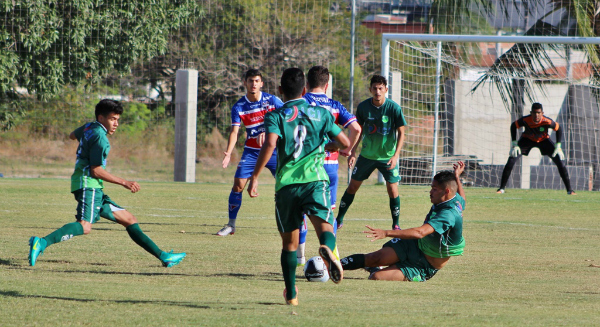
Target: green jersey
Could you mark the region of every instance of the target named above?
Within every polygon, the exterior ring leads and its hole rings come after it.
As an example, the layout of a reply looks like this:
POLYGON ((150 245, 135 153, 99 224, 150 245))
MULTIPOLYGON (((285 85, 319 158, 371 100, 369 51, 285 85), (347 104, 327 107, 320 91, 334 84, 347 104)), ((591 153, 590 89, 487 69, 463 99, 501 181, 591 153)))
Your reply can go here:
POLYGON ((427 255, 437 258, 444 258, 454 256, 462 255, 465 247, 465 241, 462 235, 463 223, 462 213, 465 207, 465 201, 458 193, 452 199, 438 204, 433 205, 424 222, 432 226, 435 231, 421 239, 418 240, 418 247, 427 255))
POLYGON ((362 149, 360 155, 368 159, 375 160, 389 160, 394 154, 396 150, 397 140, 397 134, 396 132, 398 128, 407 124, 400 105, 387 98, 381 107, 377 107, 372 104, 372 97, 358 104, 356 115, 357 121, 362 127, 364 132, 363 134, 362 149))
POLYGON ((107 129, 100 123, 96 121, 84 125, 76 129, 74 133, 79 143, 77 151, 77 158, 74 171, 71 177, 71 192, 86 188, 103 189, 103 180, 92 177, 90 169, 93 166, 99 166, 106 167, 106 160, 110 150, 110 145, 107 136, 107 129))
POLYGON ((325 144, 336 137, 342 130, 335 124, 335 118, 326 108, 310 106, 303 98, 286 102, 281 108, 267 113, 265 117, 265 123, 266 133, 276 133, 280 138, 277 145, 276 192, 287 185, 300 184, 323 180, 329 181, 328 176, 323 166, 325 157, 325 144))

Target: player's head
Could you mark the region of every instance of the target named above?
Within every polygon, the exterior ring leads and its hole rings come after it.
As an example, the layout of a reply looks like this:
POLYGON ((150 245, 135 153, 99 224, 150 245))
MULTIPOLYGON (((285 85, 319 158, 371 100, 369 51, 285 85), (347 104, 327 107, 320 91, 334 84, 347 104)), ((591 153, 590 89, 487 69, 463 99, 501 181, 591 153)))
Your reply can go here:
POLYGON ((541 103, 533 103, 531 108, 531 112, 530 113, 532 118, 535 123, 539 123, 542 120, 543 116, 543 107, 541 103))
POLYGON ((387 86, 387 81, 384 76, 379 75, 375 75, 371 78, 370 83, 370 87, 369 89, 374 99, 379 101, 383 100, 388 89, 387 86))
POLYGON ((282 73, 279 89, 285 99, 288 100, 296 99, 301 97, 304 90, 305 84, 305 78, 304 74, 302 70, 298 68, 288 68, 282 73))
POLYGON ((243 83, 245 87, 248 94, 258 94, 263 86, 262 75, 259 70, 255 69, 250 69, 243 75, 243 83))
POLYGON ((308 89, 320 88, 324 88, 328 85, 329 79, 329 72, 327 68, 323 66, 313 66, 308 72, 306 79, 308 89))
POLYGON ((118 121, 120 116, 123 112, 123 108, 121 103, 117 101, 108 99, 103 99, 96 105, 95 110, 96 120, 102 124, 107 130, 108 135, 113 135, 119 125, 118 121))
POLYGON ((452 198, 455 194, 458 188, 454 172, 450 171, 441 171, 434 176, 431 186, 430 195, 430 199, 433 204, 437 204, 448 200, 452 198))

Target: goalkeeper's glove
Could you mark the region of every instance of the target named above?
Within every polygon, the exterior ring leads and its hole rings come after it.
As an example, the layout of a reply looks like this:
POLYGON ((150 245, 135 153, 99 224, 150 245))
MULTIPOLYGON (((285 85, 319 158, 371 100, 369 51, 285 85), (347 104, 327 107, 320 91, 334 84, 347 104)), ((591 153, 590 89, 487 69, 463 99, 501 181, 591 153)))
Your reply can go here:
POLYGON ((521 150, 519 146, 517 141, 512 141, 512 147, 510 151, 510 156, 513 157, 517 157, 521 155, 521 150))
POLYGON ((564 160, 564 154, 562 149, 561 148, 561 143, 559 142, 557 143, 556 144, 555 149, 553 153, 552 152, 552 157, 555 157, 557 155, 559 156, 560 160, 564 160))

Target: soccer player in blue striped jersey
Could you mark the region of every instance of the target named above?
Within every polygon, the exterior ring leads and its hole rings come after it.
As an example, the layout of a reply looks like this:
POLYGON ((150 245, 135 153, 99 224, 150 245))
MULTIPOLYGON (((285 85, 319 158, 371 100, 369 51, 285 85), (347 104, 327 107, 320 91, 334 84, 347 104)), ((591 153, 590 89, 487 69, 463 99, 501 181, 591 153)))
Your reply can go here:
MULTIPOLYGON (((323 66, 314 66, 308 71, 307 78, 307 93, 303 96, 309 104, 313 106, 319 106, 324 108, 331 112, 335 119, 335 123, 349 130, 349 137, 351 144, 349 148, 340 150, 341 153, 348 158, 348 168, 352 167, 357 156, 350 156, 352 148, 357 144, 361 133, 361 128, 357 121, 355 116, 348 111, 341 103, 330 98, 325 94, 329 86, 329 72, 327 68, 323 66)), ((335 210, 336 205, 338 182, 338 170, 339 166, 338 159, 339 153, 335 144, 333 142, 326 146, 326 155, 324 165, 326 171, 329 177, 330 184, 331 202, 332 210, 335 210)), ((301 266, 305 264, 305 246, 307 231, 307 222, 305 218, 301 227, 299 245, 297 253, 298 257, 298 265, 301 266)), ((334 224, 334 232, 337 232, 337 220, 334 224)), ((334 252, 336 256, 340 257, 337 248, 334 252)))
POLYGON ((71 181, 71 191, 78 203, 74 222, 67 224, 42 238, 34 236, 30 238, 29 265, 34 266, 38 258, 48 246, 91 232, 93 223, 97 222, 101 217, 120 224, 124 227, 133 241, 141 247, 159 259, 165 267, 171 267, 178 264, 187 255, 183 253, 164 252, 140 229, 136 217, 110 199, 104 192, 103 185, 104 181, 122 186, 134 193, 140 191, 140 185, 136 182, 123 179, 112 174, 105 170, 107 159, 110 149, 108 135, 114 134, 119 124, 120 115, 124 112, 122 105, 116 101, 106 99, 99 102, 95 109, 96 121, 84 125, 78 128, 70 134, 70 139, 79 141, 77 152, 77 159, 71 181))
MULTIPOLYGON (((255 69, 250 69, 244 74, 243 83, 246 89, 246 95, 238 100, 232 108, 231 114, 232 124, 227 146, 221 166, 226 169, 229 164, 232 152, 238 139, 238 133, 242 123, 246 129, 246 139, 243 153, 235 174, 233 186, 228 200, 229 222, 216 234, 220 236, 232 235, 235 233, 237 216, 242 203, 242 194, 247 182, 253 171, 261 147, 265 139, 264 117, 266 113, 282 106, 282 102, 278 97, 261 91, 263 82, 261 73, 255 69)), ((276 152, 273 152, 267 166, 274 176, 276 167, 276 152)))

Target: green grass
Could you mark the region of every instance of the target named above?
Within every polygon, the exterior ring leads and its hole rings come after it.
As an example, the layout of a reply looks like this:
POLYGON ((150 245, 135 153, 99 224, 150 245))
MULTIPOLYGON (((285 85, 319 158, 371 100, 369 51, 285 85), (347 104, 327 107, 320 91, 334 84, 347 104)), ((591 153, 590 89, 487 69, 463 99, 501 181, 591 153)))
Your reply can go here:
MULTIPOLYGON (((27 266, 28 238, 33 235, 43 236, 73 220, 76 203, 68 192, 70 182, 65 179, 3 179, 0 184, 0 326, 43 325, 139 325, 281 326, 290 325, 321 326, 384 326, 388 325, 467 326, 501 325, 506 326, 597 325, 600 308, 600 269, 590 265, 600 265, 598 252, 600 229, 598 193, 579 192, 577 196, 567 196, 564 191, 528 190, 509 190, 505 195, 496 195, 492 189, 467 189, 467 207, 465 213, 465 236, 467 244, 464 256, 454 258, 432 279, 425 283, 369 282, 365 271, 348 271, 342 284, 305 282, 298 269, 299 306, 293 309, 283 304, 282 292, 284 287, 279 261, 281 242, 275 226, 272 179, 266 178, 259 187, 260 197, 252 200, 245 193, 236 235, 222 238, 213 235, 227 220, 227 200, 231 184, 144 182, 140 193, 134 194, 110 184, 106 190, 112 199, 136 215, 143 230, 165 250, 185 251, 189 256, 179 265, 168 269, 132 242, 122 226, 104 221, 97 224, 91 234, 49 247, 34 267, 27 266)), ((385 187, 366 184, 359 192, 339 234, 339 247, 342 255, 378 250, 384 241, 370 242, 362 233, 365 224, 386 228, 391 224, 385 187)), ((405 228, 420 225, 429 209, 428 188, 402 186, 401 226, 405 228)), ((308 237, 307 256, 316 255, 318 243, 312 229, 308 237)))

